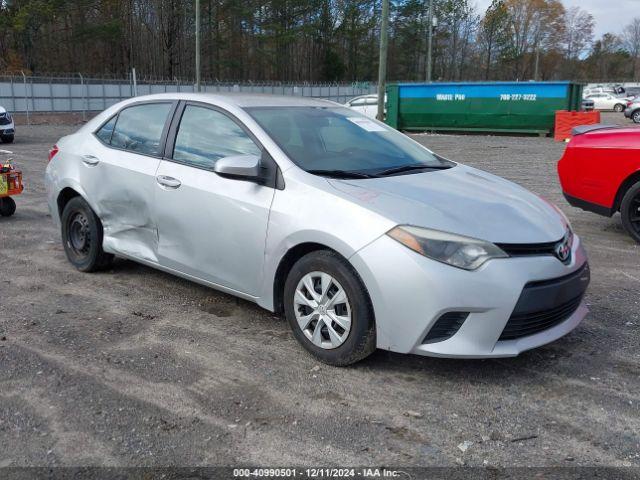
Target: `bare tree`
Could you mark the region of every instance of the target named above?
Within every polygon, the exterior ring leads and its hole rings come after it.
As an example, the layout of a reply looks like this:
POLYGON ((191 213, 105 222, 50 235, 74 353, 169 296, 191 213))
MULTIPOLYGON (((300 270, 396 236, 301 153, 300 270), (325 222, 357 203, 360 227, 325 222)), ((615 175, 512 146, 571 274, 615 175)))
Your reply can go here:
POLYGON ((635 81, 639 78, 638 71, 640 56, 640 18, 634 18, 632 22, 624 28, 622 35, 622 43, 624 47, 631 56, 632 58, 632 76, 635 81))
POLYGON ((569 60, 577 60, 584 54, 591 45, 593 41, 594 19, 592 15, 581 8, 576 6, 568 9, 565 16, 565 44, 566 58, 569 60))

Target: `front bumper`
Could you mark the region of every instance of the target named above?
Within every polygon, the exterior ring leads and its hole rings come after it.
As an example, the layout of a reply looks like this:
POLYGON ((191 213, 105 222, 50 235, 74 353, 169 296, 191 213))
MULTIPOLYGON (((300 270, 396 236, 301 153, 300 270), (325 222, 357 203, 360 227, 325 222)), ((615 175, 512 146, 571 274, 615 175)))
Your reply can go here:
POLYGON ((426 258, 410 250, 387 236, 383 236, 354 255, 350 260, 362 277, 371 297, 376 317, 378 348, 404 353, 451 358, 484 358, 516 356, 522 352, 551 342, 567 334, 581 322, 588 312, 583 300, 568 317, 540 332, 514 339, 500 339, 527 285, 537 282, 565 277, 585 267, 587 259, 579 237, 575 237, 570 264, 565 265, 553 256, 533 256, 491 260, 476 271, 464 271, 426 258), (452 312, 468 312, 468 316, 457 332, 446 340, 430 343, 423 341, 434 325, 444 314, 452 312))
POLYGON ((15 134, 15 127, 13 123, 6 125, 0 125, 0 135, 6 136, 15 134))

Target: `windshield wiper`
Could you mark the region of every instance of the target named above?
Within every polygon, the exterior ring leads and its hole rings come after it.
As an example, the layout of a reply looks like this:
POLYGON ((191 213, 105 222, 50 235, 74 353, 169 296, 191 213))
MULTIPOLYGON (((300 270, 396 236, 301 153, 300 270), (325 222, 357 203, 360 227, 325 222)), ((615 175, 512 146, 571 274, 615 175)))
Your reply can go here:
POLYGON ((406 165, 385 170, 377 173, 378 176, 386 176, 401 173, 420 170, 445 170, 453 167, 450 165, 436 165, 432 166, 426 165, 406 165))
POLYGON ((307 170, 307 172, 312 174, 334 178, 355 179, 366 179, 375 178, 378 176, 355 171, 337 170, 319 170, 307 170))

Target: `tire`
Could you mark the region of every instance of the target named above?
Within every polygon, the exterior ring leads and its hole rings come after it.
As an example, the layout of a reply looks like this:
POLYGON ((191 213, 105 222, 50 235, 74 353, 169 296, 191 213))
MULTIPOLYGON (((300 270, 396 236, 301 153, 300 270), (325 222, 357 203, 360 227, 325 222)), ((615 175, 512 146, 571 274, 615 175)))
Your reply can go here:
POLYGON ((103 228, 99 219, 85 200, 79 196, 71 199, 64 208, 61 220, 61 229, 63 245, 68 259, 77 269, 83 272, 92 272, 105 269, 112 263, 114 256, 104 252, 102 248, 103 234, 103 228))
POLYGON ((346 366, 357 362, 369 356, 376 348, 376 338, 374 312, 368 293, 361 279, 348 262, 335 252, 329 251, 316 251, 308 254, 296 262, 289 273, 284 286, 284 303, 285 315, 296 338, 309 353, 323 363, 335 366, 346 366), (328 275, 331 280, 326 282, 326 302, 314 309, 305 302, 322 297, 321 274, 326 280, 328 275), (305 286, 305 279, 312 279, 315 293, 311 295, 305 286), (312 318, 305 329, 299 324, 298 316, 312 318), (346 301, 330 305, 332 300, 341 297, 340 290, 344 292, 346 301), (333 320, 340 317, 342 325, 333 320), (304 295, 307 300, 300 300, 300 295, 304 295), (350 317, 350 323, 343 320, 350 317), (342 327, 348 324, 348 330, 342 327))
POLYGON ((634 123, 639 124, 640 124, 640 109, 634 112, 631 117, 634 123))
POLYGON ((3 143, 5 143, 10 144, 14 142, 14 135, 3 135, 0 137, 3 143))
POLYGON ((624 105, 620 104, 616 104, 614 107, 614 111, 618 113, 620 113, 624 111, 625 107, 624 105))
POLYGON ((640 243, 640 181, 631 187, 626 193, 622 200, 620 210, 622 218, 622 222, 625 229, 636 242, 640 243))
POLYGON ((16 204, 14 200, 10 197, 4 197, 0 199, 0 216, 6 217, 10 217, 15 213, 16 209, 16 204))

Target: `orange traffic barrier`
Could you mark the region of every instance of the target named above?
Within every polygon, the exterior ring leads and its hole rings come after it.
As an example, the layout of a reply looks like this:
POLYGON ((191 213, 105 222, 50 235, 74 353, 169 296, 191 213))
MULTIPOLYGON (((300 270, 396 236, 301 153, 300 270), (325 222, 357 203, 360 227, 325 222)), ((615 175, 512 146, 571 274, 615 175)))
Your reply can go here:
POLYGON ((564 141, 572 137, 572 131, 576 126, 599 124, 601 120, 601 115, 599 111, 592 111, 588 112, 582 111, 578 112, 572 111, 556 111, 555 128, 555 135, 554 137, 556 141, 564 141))

